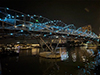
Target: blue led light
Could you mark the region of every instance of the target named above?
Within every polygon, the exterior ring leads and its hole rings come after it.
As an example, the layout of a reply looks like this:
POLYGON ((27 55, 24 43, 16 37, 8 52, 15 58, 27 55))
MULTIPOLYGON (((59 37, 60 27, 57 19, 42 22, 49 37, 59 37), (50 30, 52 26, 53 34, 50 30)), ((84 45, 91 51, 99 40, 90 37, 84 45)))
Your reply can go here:
POLYGON ((1 21, 1 17, 0 19, 1 21))
POLYGON ((50 34, 51 36, 52 32, 50 32, 50 34))
POLYGON ((8 10, 9 10, 9 8, 5 8, 8 10))
POLYGON ((45 34, 44 37, 46 36, 45 34))
POLYGON ((77 38, 76 36, 75 38, 77 38))
POLYGON ((41 15, 40 17, 42 17, 41 15))
POLYGON ((24 15, 21 16, 24 17, 24 15))
POLYGON ((33 18, 33 16, 30 17, 33 18))
POLYGON ((99 42, 99 39, 96 40, 99 42))
POLYGON ((37 16, 35 15, 34 15, 35 17, 37 16))
POLYGON ((15 16, 18 17, 19 17, 19 15, 15 16))
POLYGON ((23 30, 20 31, 23 32, 23 30))
POLYGON ((56 22, 56 20, 53 21, 56 22))
POLYGON ((31 26, 29 29, 31 30, 31 26))
POLYGON ((59 30, 61 30, 60 28, 59 30))
POLYGON ((76 66, 79 68, 80 68, 80 66, 76 66))
POLYGON ((31 16, 29 14, 26 16, 31 16))
POLYGON ((10 14, 7 15, 10 16, 10 14))
POLYGON ((10 33, 10 35, 13 35, 13 33, 10 33))
POLYGON ((14 18, 14 16, 11 17, 14 18))

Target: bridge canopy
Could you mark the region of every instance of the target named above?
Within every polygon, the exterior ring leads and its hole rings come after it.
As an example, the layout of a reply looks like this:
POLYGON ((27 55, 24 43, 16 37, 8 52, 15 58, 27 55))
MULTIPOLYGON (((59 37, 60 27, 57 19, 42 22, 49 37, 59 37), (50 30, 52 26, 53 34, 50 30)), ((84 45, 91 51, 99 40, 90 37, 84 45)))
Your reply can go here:
MULTIPOLYGON (((67 24, 63 22, 60 20, 51 20, 47 18, 42 16, 36 15, 32 14, 34 15, 26 14, 22 13, 22 12, 7 8, 0 7, 0 29, 16 30, 22 31, 20 30, 27 31, 32 34, 34 33, 31 33, 36 31, 41 32, 46 32, 44 33, 43 34, 43 35, 47 32, 52 33, 50 34, 51 36, 53 32, 53 34, 59 34, 57 33, 62 34, 63 34, 67 36, 70 35, 74 35, 87 37, 94 38, 98 38, 98 37, 93 31, 92 33, 92 29, 91 25, 86 26, 82 27, 79 27, 77 30, 76 27, 75 28, 74 24, 67 24)), ((12 35, 16 33, 11 33, 11 35, 12 35)))

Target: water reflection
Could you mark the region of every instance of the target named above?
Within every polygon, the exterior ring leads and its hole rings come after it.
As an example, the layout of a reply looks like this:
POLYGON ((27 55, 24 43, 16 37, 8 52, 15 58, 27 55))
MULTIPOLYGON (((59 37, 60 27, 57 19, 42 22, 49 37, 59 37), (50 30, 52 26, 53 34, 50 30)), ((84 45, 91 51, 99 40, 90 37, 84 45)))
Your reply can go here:
POLYGON ((2 74, 1 62, 0 60, 0 75, 2 74))
POLYGON ((72 57, 73 62, 76 62, 76 53, 74 53, 73 52, 72 57))
POLYGON ((39 48, 32 48, 32 55, 40 54, 39 53, 39 48))
POLYGON ((59 48, 59 52, 61 52, 61 61, 59 60, 58 62, 57 59, 52 59, 52 60, 50 59, 40 58, 41 67, 44 71, 44 73, 43 71, 44 75, 49 75, 47 74, 54 75, 52 74, 57 75, 72 75, 70 74, 75 75, 86 75, 84 74, 88 75, 95 74, 93 70, 95 70, 96 66, 95 67, 96 63, 94 59, 96 57, 91 57, 95 54, 95 50, 91 49, 87 49, 73 48, 68 49, 64 48, 59 48), (64 62, 61 62, 62 61, 64 62))
POLYGON ((60 53, 61 57, 62 62, 63 60, 67 60, 69 58, 68 51, 67 52, 66 48, 63 48, 61 51, 61 55, 60 53))
POLYGON ((60 68, 57 62, 60 62, 60 59, 48 59, 40 57, 39 56, 39 60, 41 65, 40 67, 43 72, 43 75, 52 75, 58 72, 59 72, 60 68))
POLYGON ((14 75, 17 71, 17 73, 21 71, 19 69, 21 68, 22 73, 25 72, 25 73, 28 72, 27 74, 29 73, 30 75, 31 73, 34 75, 37 71, 37 74, 35 75, 72 75, 70 74, 75 75, 96 75, 97 73, 96 74, 98 67, 96 66, 100 65, 100 61, 99 54, 100 54, 99 49, 96 57, 96 54, 97 50, 91 49, 83 49, 78 47, 76 48, 60 48, 59 50, 59 54, 61 51, 61 58, 59 59, 48 59, 40 57, 39 57, 38 53, 39 55, 40 49, 38 48, 34 48, 31 50, 21 50, 19 54, 20 55, 15 57, 11 56, 13 57, 8 57, 4 59, 2 59, 3 68, 3 72, 7 72, 7 74, 10 69, 12 73, 13 71, 15 72, 11 74, 14 75), (38 72, 40 72, 43 74, 38 74, 38 72), (7 63, 9 65, 4 65, 7 63), (33 70, 35 70, 34 73, 33 72, 33 70), (18 66, 15 66, 16 64, 18 66), (12 66, 13 64, 14 66, 12 66), (28 71, 27 70, 28 68, 28 71))

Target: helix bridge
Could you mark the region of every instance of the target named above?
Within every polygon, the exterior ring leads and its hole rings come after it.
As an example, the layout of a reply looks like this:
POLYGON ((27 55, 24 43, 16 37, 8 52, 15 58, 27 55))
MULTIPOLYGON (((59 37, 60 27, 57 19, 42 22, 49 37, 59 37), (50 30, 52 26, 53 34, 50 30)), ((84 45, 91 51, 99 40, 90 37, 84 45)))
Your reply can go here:
POLYGON ((81 38, 85 39, 88 38, 93 40, 97 39, 95 40, 98 40, 98 35, 96 35, 93 31, 92 33, 91 27, 90 25, 83 27, 76 28, 74 25, 75 24, 67 24, 63 22, 60 20, 51 20, 45 17, 36 15, 25 14, 19 11, 14 10, 12 9, 0 7, 0 38, 4 37, 13 36, 18 36, 23 35, 22 33, 24 32, 24 35, 27 36, 32 36, 37 37, 37 36, 41 37, 56 38, 62 37, 65 38, 72 37, 77 38, 81 38))

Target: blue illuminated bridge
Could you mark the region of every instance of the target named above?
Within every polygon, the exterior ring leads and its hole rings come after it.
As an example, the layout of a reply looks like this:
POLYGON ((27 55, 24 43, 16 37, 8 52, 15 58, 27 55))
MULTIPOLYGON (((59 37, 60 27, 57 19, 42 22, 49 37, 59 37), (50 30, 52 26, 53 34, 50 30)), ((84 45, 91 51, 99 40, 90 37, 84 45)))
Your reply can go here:
POLYGON ((42 16, 35 15, 25 14, 23 13, 12 9, 0 7, 0 38, 5 37, 13 36, 17 36, 24 35, 21 33, 24 33, 25 36, 29 36, 30 34, 30 36, 39 37, 56 38, 62 37, 63 38, 77 38, 75 39, 79 38, 86 39, 97 40, 98 42, 98 37, 93 31, 92 33, 92 29, 90 25, 82 27, 77 28, 73 25, 75 24, 70 24, 68 25, 63 22, 60 20, 53 20, 53 21, 49 19, 42 16))

